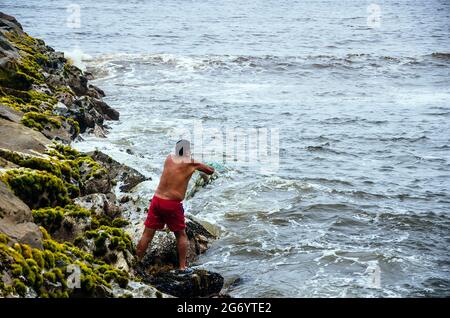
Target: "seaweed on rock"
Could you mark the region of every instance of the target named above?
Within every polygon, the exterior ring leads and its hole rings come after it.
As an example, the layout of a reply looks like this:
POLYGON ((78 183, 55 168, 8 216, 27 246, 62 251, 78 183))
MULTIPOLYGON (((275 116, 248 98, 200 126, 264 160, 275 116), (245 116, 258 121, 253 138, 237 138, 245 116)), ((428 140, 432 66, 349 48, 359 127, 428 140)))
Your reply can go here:
POLYGON ((16 294, 24 297, 28 291, 32 291, 40 297, 50 297, 103 296, 111 296, 112 282, 116 283, 123 288, 127 286, 129 278, 128 274, 94 258, 91 254, 87 253, 68 243, 59 243, 51 239, 45 230, 41 229, 44 233, 44 250, 34 249, 24 244, 7 245, 8 239, 3 233, 0 237, 0 277, 7 275, 11 278, 10 283, 1 282, 0 287, 0 296, 4 297, 16 294), (76 266, 81 275, 79 286, 73 285, 71 281, 73 270, 76 266))
POLYGON ((58 192, 62 193, 67 192, 68 198, 74 198, 79 196, 84 191, 86 183, 90 181, 106 175, 106 170, 97 162, 87 155, 78 152, 69 146, 65 146, 60 144, 54 144, 56 145, 47 151, 47 158, 32 156, 18 153, 3 149, 0 149, 0 157, 1 157, 23 168, 29 168, 28 170, 18 169, 22 173, 11 171, 7 171, 3 173, 3 178, 0 174, 0 179, 4 180, 16 193, 19 197, 24 198, 31 192, 35 192, 35 195, 24 201, 32 208, 60 205, 64 205, 70 202, 70 200, 59 200, 53 203, 46 204, 45 202, 36 201, 36 195, 45 191, 45 187, 38 187, 29 188, 31 180, 35 180, 41 174, 43 174, 52 180, 54 185, 58 185, 58 192), (18 175, 22 175, 21 182, 16 181, 18 175), (22 181, 26 179, 30 181, 27 183, 22 181), (28 179, 24 178, 28 175, 28 179), (58 183, 62 183, 61 187, 58 183))
POLYGON ((71 202, 68 190, 61 179, 46 171, 35 170, 27 168, 21 168, 17 169, 12 169, 4 171, 0 176, 0 180, 6 183, 13 191, 17 196, 29 206, 33 208, 50 206, 65 205, 71 202))

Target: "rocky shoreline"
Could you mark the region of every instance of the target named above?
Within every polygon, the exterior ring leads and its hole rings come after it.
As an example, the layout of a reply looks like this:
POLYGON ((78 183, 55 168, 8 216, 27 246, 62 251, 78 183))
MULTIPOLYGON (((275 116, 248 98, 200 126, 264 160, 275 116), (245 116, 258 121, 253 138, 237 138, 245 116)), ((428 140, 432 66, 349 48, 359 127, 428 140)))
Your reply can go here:
MULTIPOLYGON (((0 297, 210 297, 220 295, 224 281, 221 275, 203 270, 195 270, 192 275, 180 277, 169 271, 175 267, 177 257, 171 233, 159 233, 146 258, 138 264, 135 258, 135 238, 130 235, 130 222, 123 216, 124 212, 133 209, 145 213, 146 206, 140 206, 129 192, 147 178, 137 171, 118 162, 102 152, 80 153, 69 145, 84 132, 105 138, 108 128, 105 121, 119 119, 120 114, 101 99, 106 95, 101 89, 88 83, 91 75, 78 69, 60 52, 55 51, 41 40, 30 37, 15 18, 0 12, 0 297), (116 198, 116 189, 120 190, 121 196, 116 198)), ((190 241, 189 260, 194 261, 199 254, 205 252, 216 236, 195 219, 187 219, 187 233, 190 241)))

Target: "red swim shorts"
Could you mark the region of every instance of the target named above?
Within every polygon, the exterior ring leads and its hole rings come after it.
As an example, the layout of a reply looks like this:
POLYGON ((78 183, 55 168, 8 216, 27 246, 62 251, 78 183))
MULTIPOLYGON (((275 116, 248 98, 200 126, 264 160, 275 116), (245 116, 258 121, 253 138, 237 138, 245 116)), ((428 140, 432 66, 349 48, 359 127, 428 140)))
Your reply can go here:
POLYGON ((176 200, 168 200, 153 196, 148 212, 147 218, 144 224, 146 227, 157 230, 162 230, 166 223, 171 232, 176 232, 182 230, 186 227, 185 223, 184 212, 183 206, 181 202, 176 200))

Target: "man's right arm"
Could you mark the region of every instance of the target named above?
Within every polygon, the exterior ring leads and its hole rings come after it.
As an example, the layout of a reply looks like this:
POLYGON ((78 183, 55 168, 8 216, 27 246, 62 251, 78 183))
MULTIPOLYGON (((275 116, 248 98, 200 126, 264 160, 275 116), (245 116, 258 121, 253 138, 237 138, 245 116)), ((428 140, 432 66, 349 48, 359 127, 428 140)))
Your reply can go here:
POLYGON ((215 170, 214 169, 213 167, 207 165, 200 162, 198 162, 194 161, 194 165, 195 169, 205 173, 209 175, 213 174, 215 170))

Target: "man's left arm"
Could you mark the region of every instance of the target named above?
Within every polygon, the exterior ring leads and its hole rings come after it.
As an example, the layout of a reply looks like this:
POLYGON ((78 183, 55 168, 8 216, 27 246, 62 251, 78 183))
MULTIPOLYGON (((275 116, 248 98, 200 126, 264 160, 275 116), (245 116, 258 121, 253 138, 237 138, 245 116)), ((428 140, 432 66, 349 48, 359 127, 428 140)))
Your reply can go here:
POLYGON ((214 169, 214 168, 203 163, 199 162, 198 162, 194 160, 193 163, 195 169, 205 173, 209 175, 213 174, 215 170, 214 169))

